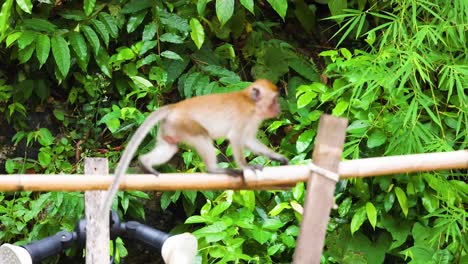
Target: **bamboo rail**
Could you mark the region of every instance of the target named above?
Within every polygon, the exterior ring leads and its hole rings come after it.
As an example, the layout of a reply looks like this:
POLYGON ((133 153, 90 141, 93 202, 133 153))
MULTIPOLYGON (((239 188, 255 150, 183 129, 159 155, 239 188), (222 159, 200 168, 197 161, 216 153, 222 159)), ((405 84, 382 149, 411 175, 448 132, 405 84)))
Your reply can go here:
MULTIPOLYGON (((274 189, 280 187, 292 186, 299 182, 306 182, 311 173, 308 165, 288 165, 290 166, 266 167, 256 174, 247 171, 244 183, 241 178, 221 174, 217 175, 205 173, 179 173, 161 174, 157 177, 151 174, 130 174, 125 177, 120 185, 120 189, 131 190, 204 190, 227 189, 274 189)), ((382 157, 342 161, 339 166, 340 179, 355 178, 414 172, 453 169, 468 169, 468 149, 458 151, 382 157)), ((97 190, 106 190, 113 179, 113 175, 95 175, 61 174, 54 175, 38 174, 14 174, 10 175, 0 175, 0 191, 74 191, 97 190)))

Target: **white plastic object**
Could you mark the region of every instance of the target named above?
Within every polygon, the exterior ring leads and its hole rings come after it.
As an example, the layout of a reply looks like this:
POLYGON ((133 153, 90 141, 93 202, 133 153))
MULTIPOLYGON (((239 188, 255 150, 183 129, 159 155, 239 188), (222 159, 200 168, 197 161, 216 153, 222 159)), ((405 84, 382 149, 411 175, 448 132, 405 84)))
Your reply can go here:
POLYGON ((28 251, 22 247, 10 244, 4 244, 0 246, 0 264, 32 264, 32 260, 30 255, 28 251))
POLYGON ((196 237, 190 233, 182 233, 184 234, 175 235, 168 238, 164 243, 162 247, 161 254, 166 264, 193 264, 198 250, 198 245, 196 237))

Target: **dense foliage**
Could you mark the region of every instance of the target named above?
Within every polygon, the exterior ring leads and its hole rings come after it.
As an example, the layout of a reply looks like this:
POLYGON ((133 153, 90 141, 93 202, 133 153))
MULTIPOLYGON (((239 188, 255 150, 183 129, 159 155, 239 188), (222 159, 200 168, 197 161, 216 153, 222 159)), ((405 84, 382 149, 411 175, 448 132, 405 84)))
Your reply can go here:
MULTIPOLYGON (((463 0, 447 1, 402 0, 386 1, 364 0, 317 0, 313 1, 193 0, 66 0, 58 1, 4 0, 0 12, 0 105, 0 127, 13 127, 16 132, 11 138, 12 143, 32 151, 10 155, 4 166, 7 173, 82 173, 82 157, 105 156, 114 165, 131 134, 149 112, 163 105, 193 96, 241 89, 255 78, 268 78, 281 86, 283 114, 277 119, 267 122, 259 136, 297 163, 309 162, 320 114, 325 113, 347 117, 350 123, 343 158, 352 159, 367 157, 466 149, 468 142, 468 49, 466 43, 468 23, 468 2, 463 0), (35 122, 40 117, 48 122, 35 122)), ((332 212, 322 263, 468 263, 466 205, 468 198, 466 171, 439 171, 342 181, 337 185, 336 198, 338 210, 332 212)), ((206 263, 248 262, 261 263, 289 263, 295 247, 305 190, 304 184, 299 184, 290 191, 165 192, 160 198, 163 209, 172 204, 183 205, 187 219, 184 225, 176 226, 175 231, 191 230, 199 239, 199 261, 206 263)), ((78 193, 19 193, 0 193, 0 241, 25 243, 64 229, 72 229, 75 221, 83 215, 82 195, 78 193)), ((142 199, 149 197, 143 192, 119 193, 118 209, 130 217, 144 217, 142 199)), ((184 147, 178 158, 162 169, 166 171, 201 171, 204 165, 192 150, 184 147)), ((222 139, 215 142, 223 154, 222 165, 230 166, 231 152, 222 139)), ((251 156, 249 162, 270 165, 265 158, 251 156)), ((145 152, 155 143, 149 136, 140 151, 145 152)), ((117 254, 124 256, 126 252, 119 239, 117 254)))

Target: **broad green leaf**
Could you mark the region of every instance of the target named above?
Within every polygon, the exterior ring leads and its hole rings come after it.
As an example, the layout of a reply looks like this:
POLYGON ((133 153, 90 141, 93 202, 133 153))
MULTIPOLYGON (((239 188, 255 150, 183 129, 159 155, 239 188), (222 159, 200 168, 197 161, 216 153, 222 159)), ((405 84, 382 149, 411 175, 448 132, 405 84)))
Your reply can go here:
POLYGON ((109 32, 105 24, 102 22, 96 19, 93 19, 89 22, 91 22, 95 30, 101 37, 101 38, 106 46, 107 48, 109 44, 109 32))
POLYGON ((151 67, 151 69, 149 75, 149 79, 155 81, 160 85, 162 86, 166 85, 167 79, 167 71, 160 67, 151 67))
POLYGON ((128 33, 135 31, 135 30, 143 21, 146 15, 147 11, 145 10, 146 11, 142 11, 134 15, 130 16, 129 20, 128 18, 127 26, 126 28, 128 33))
POLYGON ((240 0, 240 2, 247 10, 253 14, 254 14, 254 1, 252 0, 240 0))
POLYGON ((120 115, 120 111, 114 111, 108 113, 101 118, 102 119, 98 121, 98 125, 104 123, 111 132, 112 133, 116 132, 120 127, 120 121, 119 119, 120 115))
POLYGON ((18 47, 19 49, 23 49, 32 43, 33 43, 36 38, 38 34, 36 32, 28 31, 24 31, 17 41, 18 47))
POLYGON ((374 130, 370 135, 367 141, 367 147, 370 148, 374 148, 383 145, 386 141, 386 136, 384 132, 382 130, 378 129, 379 130, 374 130))
POLYGON ((15 173, 14 172, 14 171, 16 167, 16 165, 14 161, 10 159, 6 159, 8 160, 5 163, 5 171, 9 174, 15 173))
POLYGON ((349 102, 347 101, 341 100, 340 99, 338 103, 332 111, 332 114, 335 116, 339 116, 343 115, 348 108, 349 104, 349 102))
POLYGON ((46 61, 49 55, 50 51, 50 40, 48 36, 43 34, 39 34, 36 40, 36 55, 38 60, 40 64, 39 68, 43 67, 42 66, 46 61))
POLYGON ((361 226, 367 218, 366 213, 366 209, 363 205, 361 208, 359 208, 353 216, 351 222, 350 228, 351 230, 351 234, 353 234, 360 229, 361 226))
POLYGON ((53 113, 57 120, 63 121, 65 118, 65 116, 64 111, 58 109, 54 109, 53 112, 53 113))
POLYGON ((111 68, 109 64, 109 56, 106 50, 107 49, 100 49, 99 53, 95 56, 94 57, 97 64, 103 73, 110 78, 112 78, 111 68))
POLYGON ((140 56, 143 55, 150 50, 157 46, 158 42, 157 40, 153 40, 151 41, 144 41, 143 44, 140 49, 139 54, 140 56))
POLYGON ((121 11, 122 13, 127 14, 134 13, 154 6, 155 5, 155 1, 153 0, 132 0, 128 2, 127 2, 121 11))
POLYGON ((186 219, 184 223, 187 224, 202 223, 206 223, 207 221, 207 219, 206 218, 202 216, 194 215, 195 216, 190 216, 190 217, 186 219))
POLYGON ((61 36, 57 35, 59 36, 53 36, 51 40, 51 43, 52 51, 55 61, 60 72, 64 77, 67 75, 70 68, 70 52, 67 41, 61 36))
POLYGON ((139 76, 130 76, 130 77, 132 80, 139 88, 144 89, 152 88, 153 86, 153 84, 151 82, 144 78, 139 76))
POLYGON ((4 36, 3 36, 6 31, 9 27, 10 26, 9 19, 10 16, 12 11, 13 0, 6 0, 3 4, 1 9, 0 12, 0 41, 2 41, 4 36))
POLYGON ((277 204, 274 208, 270 210, 268 214, 273 217, 279 215, 282 211, 286 209, 290 209, 291 207, 288 202, 284 202, 277 204))
POLYGON ((98 37, 94 30, 90 27, 85 25, 81 27, 81 31, 85 34, 84 35, 93 49, 94 53, 94 55, 97 55, 99 51, 100 47, 100 42, 98 37))
POLYGON ((42 31, 50 33, 54 33, 57 29, 56 25, 48 21, 48 20, 36 18, 32 18, 30 19, 25 19, 22 23, 23 27, 37 31, 42 31))
POLYGON ((297 101, 297 106, 298 108, 302 108, 308 105, 313 99, 317 97, 317 93, 316 93, 312 91, 308 91, 299 96, 298 100, 297 101))
POLYGON ((68 34, 68 39, 70 43, 72 48, 76 54, 81 60, 85 61, 87 56, 88 56, 87 46, 84 37, 78 32, 70 32, 69 36, 68 34))
POLYGON ((403 212, 406 217, 409 209, 407 201, 407 197, 404 191, 399 187, 395 187, 395 193, 397 197, 397 199, 403 212))
POLYGON ((268 255, 271 256, 277 253, 280 249, 286 247, 282 244, 275 244, 275 245, 268 247, 267 252, 268 255))
POLYGON ((251 211, 253 211, 255 208, 255 195, 254 191, 250 190, 243 190, 239 191, 239 193, 242 197, 243 203, 243 205, 251 211))
POLYGON ((163 33, 165 34, 161 35, 159 39, 163 42, 167 42, 176 44, 180 44, 184 42, 184 39, 180 36, 176 34, 172 33, 163 33))
POLYGON ((286 223, 278 219, 273 219, 269 218, 271 219, 265 219, 263 222, 262 228, 264 228, 270 230, 275 231, 284 226, 286 223))
POLYGON ((112 38, 117 38, 118 34, 118 28, 117 23, 113 17, 107 13, 103 12, 100 12, 99 15, 99 20, 105 24, 112 38))
POLYGON ((83 10, 84 10, 86 15, 89 16, 93 11, 96 4, 96 0, 83 0, 84 4, 83 5, 83 10))
POLYGON ((191 38, 199 50, 202 46, 205 38, 205 34, 203 26, 201 24, 198 19, 194 18, 191 18, 190 22, 191 34, 190 32, 191 38))
POLYGON ((377 211, 375 207, 371 202, 367 202, 366 205, 366 211, 367 217, 373 228, 375 231, 375 227, 377 222, 377 211))
POLYGON ((20 50, 19 49, 18 56, 19 61, 21 64, 27 62, 31 58, 35 48, 35 45, 30 45, 25 48, 20 50))
MULTIPOLYGON (((332 15, 333 16, 335 16, 343 14, 343 10, 347 8, 347 0, 330 0, 328 3, 329 8, 332 15)), ((340 18, 339 19, 335 19, 339 22, 340 22, 344 19, 340 18)))
POLYGON ((5 43, 6 41, 6 46, 7 48, 11 46, 18 38, 20 38, 23 32, 22 31, 18 31, 8 35, 8 38, 7 36, 5 43))
POLYGON ((157 30, 157 25, 155 22, 151 22, 144 27, 142 40, 145 41, 152 40, 156 34, 157 30))
POLYGON ((160 55, 163 57, 173 60, 183 60, 181 56, 176 53, 172 51, 167 51, 169 50, 162 52, 160 55))
POLYGON ((349 197, 346 198, 342 201, 344 202, 341 202, 338 208, 338 212, 340 217, 342 217, 346 216, 349 212, 351 208, 352 203, 352 199, 349 197))
POLYGON ((314 137, 316 133, 314 130, 306 130, 305 132, 301 133, 301 134, 298 138, 296 144, 296 148, 299 154, 300 153, 301 153, 307 149, 312 142, 314 137))
POLYGON ((52 159, 51 155, 48 153, 43 152, 39 152, 38 155, 38 160, 41 166, 44 168, 46 167, 51 163, 52 159))
POLYGON ((211 1, 212 0, 198 0, 197 3, 197 9, 198 15, 204 17, 204 15, 207 3, 211 1))
POLYGON ((422 199, 422 203, 425 209, 430 213, 432 213, 439 208, 439 201, 440 201, 435 195, 431 194, 424 193, 424 196, 420 199, 422 199))
POLYGON ((46 128, 40 128, 38 132, 38 142, 43 146, 49 146, 53 144, 55 139, 55 138, 50 131, 46 128))
POLYGON ((267 0, 267 1, 284 21, 285 16, 288 8, 288 5, 287 0, 267 0))
POLYGON ((216 0, 216 13, 222 27, 232 16, 234 11, 234 0, 216 0))
POLYGON ((17 5, 24 11, 29 14, 31 14, 33 5, 32 6, 31 0, 16 0, 17 5))

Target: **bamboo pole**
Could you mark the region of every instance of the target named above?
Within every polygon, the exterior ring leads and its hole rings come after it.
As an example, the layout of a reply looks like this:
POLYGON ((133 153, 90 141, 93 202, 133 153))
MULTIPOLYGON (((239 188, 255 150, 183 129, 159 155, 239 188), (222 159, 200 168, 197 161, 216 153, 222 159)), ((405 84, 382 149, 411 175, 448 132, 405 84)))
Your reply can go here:
MULTIPOLYGON (((279 186, 293 186, 298 182, 306 182, 311 174, 308 165, 290 165, 288 166, 266 167, 255 175, 249 172, 246 176, 245 184, 240 177, 234 177, 227 175, 219 175, 204 173, 179 173, 161 174, 157 177, 150 174, 128 174, 123 180, 120 189, 125 190, 205 190, 228 189, 273 189, 279 186)), ((399 173, 455 169, 468 169, 468 150, 460 150, 460 151, 394 156, 342 161, 339 166, 340 179, 348 178, 378 176, 399 173)), ((113 179, 113 175, 90 175, 68 174, 47 175, 43 174, 14 174, 10 175, 0 175, 0 191, 74 191, 97 190, 106 190, 113 179)))

